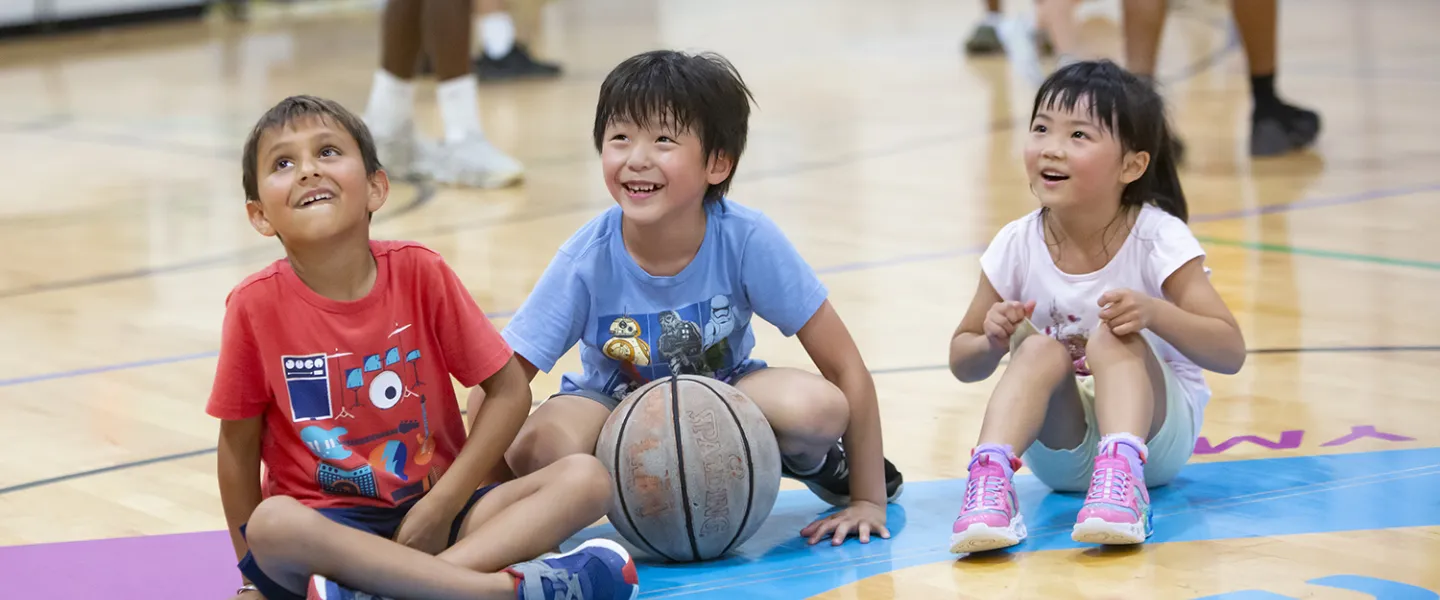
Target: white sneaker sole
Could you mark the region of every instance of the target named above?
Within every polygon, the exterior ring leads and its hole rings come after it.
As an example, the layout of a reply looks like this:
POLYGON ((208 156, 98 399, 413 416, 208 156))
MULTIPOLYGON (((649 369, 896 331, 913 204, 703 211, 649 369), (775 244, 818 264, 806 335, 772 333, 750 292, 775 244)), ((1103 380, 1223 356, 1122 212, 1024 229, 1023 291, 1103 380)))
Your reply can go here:
POLYGON ((951 538, 950 553, 955 554, 962 554, 987 551, 1005 548, 1017 545, 1027 537, 1027 531, 1021 515, 1017 513, 1007 527, 1001 528, 992 527, 982 523, 973 523, 964 531, 953 533, 951 538))
POLYGON ((1086 543, 1108 545, 1131 545, 1144 543, 1147 537, 1145 533, 1143 523, 1138 523, 1129 524, 1108 522, 1101 519, 1092 517, 1075 525, 1072 534, 1072 540, 1081 543, 1086 543))

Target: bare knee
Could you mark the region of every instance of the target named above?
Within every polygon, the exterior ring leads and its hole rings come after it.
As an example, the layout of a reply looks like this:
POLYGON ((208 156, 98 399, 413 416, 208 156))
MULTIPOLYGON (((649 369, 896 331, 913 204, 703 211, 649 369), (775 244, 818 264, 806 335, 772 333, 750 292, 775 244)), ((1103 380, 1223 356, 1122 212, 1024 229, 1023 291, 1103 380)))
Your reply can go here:
POLYGON ((571 454, 560 458, 545 469, 553 472, 553 481, 565 488, 565 496, 573 501, 577 510, 582 510, 593 515, 592 519, 597 519, 609 512, 612 495, 612 479, 609 472, 595 456, 587 454, 571 454))
POLYGON ((584 448, 581 442, 561 424, 553 421, 532 421, 527 422, 506 453, 506 460, 516 475, 523 476, 537 471, 569 455, 580 454, 593 455, 594 448, 584 448))
POLYGON ((1036 367, 1048 370, 1052 369, 1067 371, 1073 368, 1073 359, 1065 345, 1051 337, 1043 335, 1030 335, 1021 342, 1011 355, 1010 365, 1024 365, 1028 367, 1036 367))
POLYGON ((821 443, 827 447, 845 433, 849 424, 849 403, 843 392, 831 382, 819 376, 806 374, 810 376, 791 381, 775 400, 760 406, 780 439, 782 452, 786 451, 787 441, 792 440, 808 443, 821 443))
POLYGON ((296 534, 304 529, 309 519, 315 516, 314 512, 290 496, 273 496, 262 501, 254 510, 246 526, 246 541, 252 553, 257 557, 276 557, 282 554, 294 551, 302 537, 296 534))
POLYGON ((1113 333, 1107 324, 1101 323, 1090 336, 1086 345, 1086 362, 1091 370, 1098 373, 1109 366, 1128 361, 1143 360, 1149 348, 1142 335, 1134 333, 1119 337, 1113 333))

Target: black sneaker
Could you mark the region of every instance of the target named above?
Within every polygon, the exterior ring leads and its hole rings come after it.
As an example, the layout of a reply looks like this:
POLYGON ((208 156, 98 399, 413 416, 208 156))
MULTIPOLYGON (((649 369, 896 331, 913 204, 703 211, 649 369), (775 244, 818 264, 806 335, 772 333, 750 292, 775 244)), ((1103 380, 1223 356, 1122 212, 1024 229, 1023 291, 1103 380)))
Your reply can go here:
POLYGON ((495 60, 484 53, 473 61, 474 72, 481 81, 494 81, 531 78, 547 78, 560 76, 562 69, 558 64, 541 62, 534 59, 523 44, 516 43, 508 54, 495 60))
MULTIPOLYGON (((829 449, 825 459, 817 473, 806 476, 798 476, 782 459, 782 474, 803 483, 822 500, 836 507, 849 506, 850 500, 849 467, 843 447, 839 441, 829 449)), ((889 460, 884 459, 887 502, 894 502, 903 493, 903 476, 889 460)))
POLYGON ((1252 114, 1252 122, 1250 144, 1251 155, 1259 157, 1280 155, 1312 145, 1318 137, 1321 127, 1318 113, 1287 104, 1281 104, 1278 108, 1264 112, 1257 111, 1252 114))

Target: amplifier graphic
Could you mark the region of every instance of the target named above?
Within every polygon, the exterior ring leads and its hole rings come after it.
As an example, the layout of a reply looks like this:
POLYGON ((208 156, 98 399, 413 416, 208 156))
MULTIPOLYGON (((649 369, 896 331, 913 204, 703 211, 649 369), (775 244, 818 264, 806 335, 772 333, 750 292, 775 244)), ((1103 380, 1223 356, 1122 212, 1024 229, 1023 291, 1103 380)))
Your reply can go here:
POLYGON ((301 356, 282 356, 284 374, 292 412, 292 419, 296 422, 329 419, 334 417, 332 408, 327 359, 325 353, 301 356))

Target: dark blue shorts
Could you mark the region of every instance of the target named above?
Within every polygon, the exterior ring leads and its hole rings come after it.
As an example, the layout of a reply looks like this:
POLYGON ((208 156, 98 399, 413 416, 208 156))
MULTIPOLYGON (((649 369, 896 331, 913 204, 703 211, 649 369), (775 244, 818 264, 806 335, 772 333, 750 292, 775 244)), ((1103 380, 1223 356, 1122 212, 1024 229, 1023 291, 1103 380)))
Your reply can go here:
MULTIPOLYGON (((373 507, 323 508, 317 510, 321 515, 337 523, 387 539, 393 539, 404 517, 420 498, 416 498, 393 508, 373 507)), ((305 596, 286 589, 261 571, 251 553, 247 553, 238 565, 241 572, 267 600, 305 600, 305 596)), ((453 545, 458 539, 465 518, 476 503, 487 493, 493 490, 498 484, 492 484, 475 491, 453 521, 448 544, 453 545)), ((239 530, 245 536, 246 526, 242 525, 239 530)))

